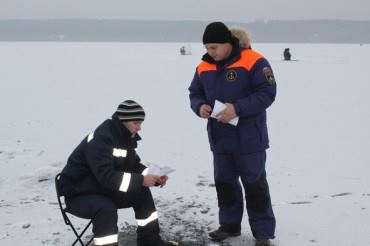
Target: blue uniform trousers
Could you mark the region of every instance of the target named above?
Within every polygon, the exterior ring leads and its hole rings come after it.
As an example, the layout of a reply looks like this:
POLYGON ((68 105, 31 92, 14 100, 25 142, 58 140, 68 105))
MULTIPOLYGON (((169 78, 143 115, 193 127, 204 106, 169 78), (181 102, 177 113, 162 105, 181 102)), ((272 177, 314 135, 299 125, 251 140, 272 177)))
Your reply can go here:
MULTIPOLYGON (((117 224, 118 218, 117 209, 133 207, 135 214, 137 220, 148 218, 154 211, 156 211, 154 202, 149 188, 143 187, 140 192, 115 192, 110 195, 91 194, 87 195, 80 195, 72 198, 66 199, 67 211, 81 218, 92 219, 94 237, 97 238, 118 234, 118 228, 117 224)), ((150 245, 160 239, 158 219, 156 219, 144 226, 138 226, 137 231, 137 235, 138 245, 150 245)))
POLYGON ((221 227, 227 230, 240 230, 244 207, 243 202, 243 196, 242 187, 239 180, 240 179, 244 188, 246 202, 246 206, 250 225, 253 236, 258 239, 270 239, 274 238, 275 228, 276 223, 272 208, 268 184, 266 178, 265 164, 266 158, 266 152, 263 151, 251 154, 220 154, 214 153, 214 175, 218 199, 219 211, 219 220, 221 227))

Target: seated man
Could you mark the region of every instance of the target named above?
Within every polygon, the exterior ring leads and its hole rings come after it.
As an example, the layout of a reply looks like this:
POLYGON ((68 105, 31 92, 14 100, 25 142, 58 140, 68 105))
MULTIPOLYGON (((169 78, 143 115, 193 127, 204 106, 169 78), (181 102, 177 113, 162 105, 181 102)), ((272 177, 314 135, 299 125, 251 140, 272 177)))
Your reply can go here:
POLYGON ((156 176, 147 174, 147 167, 140 163, 140 159, 135 150, 137 146, 137 141, 141 139, 138 134, 145 116, 143 108, 133 100, 126 100, 120 104, 111 119, 107 119, 93 132, 86 136, 69 157, 67 164, 63 169, 59 184, 61 192, 65 197, 67 211, 81 218, 92 219, 94 239, 95 245, 105 245, 114 246, 118 245, 117 209, 133 207, 137 224, 137 242, 139 246, 159 246, 172 244, 161 239, 157 213, 149 187, 156 186, 163 187, 166 183, 168 176, 156 176))

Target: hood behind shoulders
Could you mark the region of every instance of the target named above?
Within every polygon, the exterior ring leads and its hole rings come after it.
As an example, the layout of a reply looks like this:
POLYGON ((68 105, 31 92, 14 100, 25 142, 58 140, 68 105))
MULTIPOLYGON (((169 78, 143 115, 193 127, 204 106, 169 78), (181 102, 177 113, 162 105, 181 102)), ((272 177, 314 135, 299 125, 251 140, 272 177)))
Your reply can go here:
POLYGON ((240 48, 245 49, 251 49, 251 34, 247 30, 242 27, 236 26, 232 27, 230 29, 232 36, 237 38, 239 41, 240 48))

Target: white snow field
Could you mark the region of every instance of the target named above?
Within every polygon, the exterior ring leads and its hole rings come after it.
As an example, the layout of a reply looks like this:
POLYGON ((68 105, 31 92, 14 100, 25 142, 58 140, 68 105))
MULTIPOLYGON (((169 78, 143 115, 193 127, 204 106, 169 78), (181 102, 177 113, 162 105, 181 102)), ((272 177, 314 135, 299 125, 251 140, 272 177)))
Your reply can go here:
MULTIPOLYGON (((63 167, 70 153, 84 137, 106 118, 110 117, 119 103, 126 99, 134 99, 144 106, 147 116, 143 126, 138 151, 143 161, 169 166, 175 169, 165 187, 152 189, 156 201, 164 236, 207 245, 219 245, 206 240, 208 232, 218 226, 216 191, 213 185, 212 158, 206 134, 206 121, 196 117, 190 109, 187 89, 202 55, 205 51, 201 43, 185 44, 192 49, 192 55, 180 56, 181 43, 94 43, 34 42, 0 42, 0 169, 0 245, 70 245, 74 239, 73 233, 65 226, 57 204, 53 178, 63 167)), ((279 87, 276 101, 268 110, 268 123, 271 147, 268 151, 267 170, 274 210, 277 221, 275 246, 370 246, 370 85, 370 44, 279 44, 255 43, 252 47, 270 60, 279 87), (282 61, 282 54, 285 47, 290 48, 294 61, 288 62, 282 61)), ((241 236, 227 241, 221 245, 254 245, 245 212, 241 236)), ((120 211, 119 225, 122 232, 136 225, 132 209, 120 211)), ((75 218, 76 226, 87 221, 75 218)))

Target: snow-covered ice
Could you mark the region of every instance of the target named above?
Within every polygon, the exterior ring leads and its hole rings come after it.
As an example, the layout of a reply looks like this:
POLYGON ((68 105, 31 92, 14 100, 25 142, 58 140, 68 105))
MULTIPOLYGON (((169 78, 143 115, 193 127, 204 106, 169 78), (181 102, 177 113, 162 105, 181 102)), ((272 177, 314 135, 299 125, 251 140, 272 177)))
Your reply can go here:
MULTIPOLYGON (((73 233, 65 226, 57 204, 53 177, 62 169, 69 154, 85 136, 106 118, 110 117, 118 103, 126 99, 134 99, 144 106, 147 116, 141 135, 143 139, 139 144, 138 152, 144 161, 176 169, 166 187, 152 189, 157 205, 163 232, 166 237, 182 237, 186 240, 219 246, 206 240, 208 231, 218 226, 216 193, 213 183, 212 160, 205 129, 205 121, 196 117, 190 110, 187 89, 204 49, 200 43, 191 43, 192 55, 180 56, 181 43, 92 43, 0 42, 0 107, 1 111, 0 134, 0 245, 70 245, 74 239, 73 233)), ((271 147, 268 151, 267 169, 274 210, 277 220, 275 245, 284 246, 361 246, 370 245, 370 160, 369 151, 370 127, 369 93, 370 89, 369 70, 370 44, 264 44, 256 43, 252 47, 266 56, 271 62, 278 85, 277 100, 268 110, 268 123, 271 147), (282 62, 282 54, 285 47, 290 47, 294 62, 282 62)), ((225 245, 254 245, 245 213, 242 236, 227 241, 225 245)), ((122 232, 133 230, 135 223, 132 210, 121 210, 119 225, 122 232)), ((85 224, 85 220, 76 219, 75 224, 85 224)))

